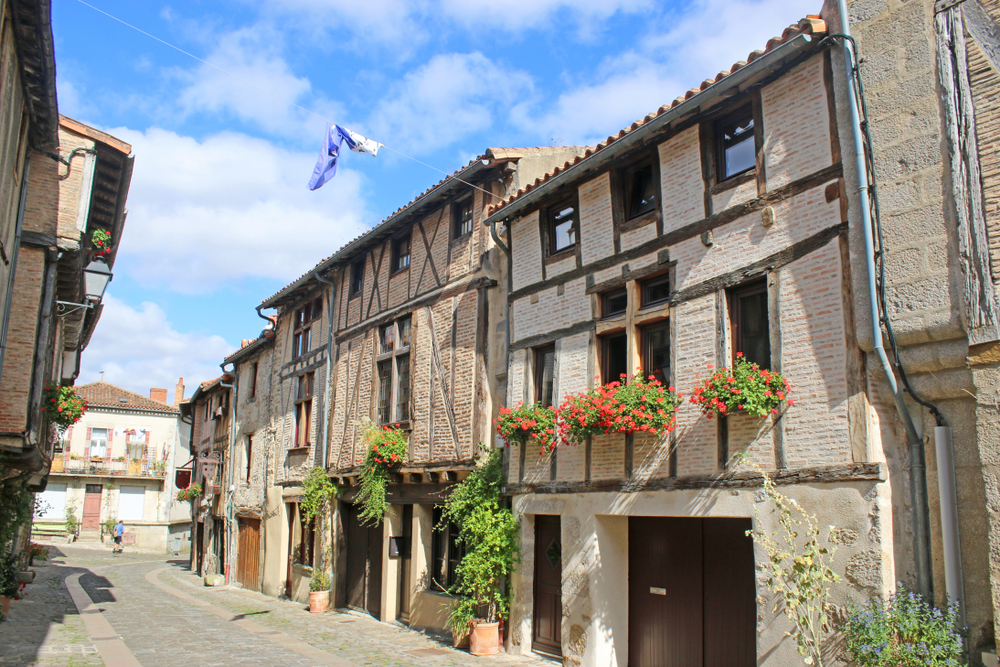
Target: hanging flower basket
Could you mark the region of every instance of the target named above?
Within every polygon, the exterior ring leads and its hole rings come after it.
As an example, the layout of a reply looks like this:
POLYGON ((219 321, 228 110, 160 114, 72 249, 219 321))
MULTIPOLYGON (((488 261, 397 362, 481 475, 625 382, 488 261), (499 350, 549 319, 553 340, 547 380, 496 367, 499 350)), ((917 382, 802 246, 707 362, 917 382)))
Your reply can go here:
POLYGON ((783 401, 790 407, 795 401, 786 397, 791 391, 791 384, 779 373, 759 368, 756 363, 747 362, 741 353, 737 353, 736 361, 732 368, 722 368, 713 371, 713 375, 706 379, 703 385, 694 389, 691 401, 701 406, 701 410, 710 418, 715 414, 726 415, 741 411, 754 416, 761 417, 778 413, 778 408, 783 401))
POLYGON ((391 470, 398 469, 407 458, 408 450, 408 441, 406 433, 402 429, 386 426, 379 427, 369 422, 365 427, 363 439, 369 446, 359 474, 359 491, 355 500, 361 507, 359 518, 362 525, 379 525, 389 507, 386 488, 391 470))
POLYGON ((188 501, 193 502, 203 495, 203 489, 201 483, 195 482, 184 489, 178 490, 176 498, 180 501, 188 501))
POLYGON ((111 251, 111 234, 106 231, 98 229, 93 232, 91 236, 91 243, 94 249, 92 253, 94 257, 99 257, 108 255, 111 251))
POLYGON ((623 374, 621 381, 616 381, 576 394, 568 395, 558 410, 561 436, 570 444, 579 444, 588 437, 603 434, 643 432, 660 435, 674 430, 676 421, 675 414, 676 408, 683 400, 683 396, 674 392, 674 387, 666 387, 653 376, 643 377, 641 369, 630 382, 623 374))
POLYGON ((42 410, 52 424, 56 425, 59 430, 63 431, 81 419, 88 407, 82 398, 76 394, 72 387, 53 384, 49 384, 44 387, 42 406, 42 410))
POLYGON ((542 454, 555 448, 557 442, 558 430, 556 419, 556 411, 551 407, 545 406, 537 402, 532 404, 525 405, 521 404, 512 409, 504 407, 500 408, 500 415, 495 421, 497 433, 507 441, 525 444, 530 440, 534 440, 540 445, 542 454))

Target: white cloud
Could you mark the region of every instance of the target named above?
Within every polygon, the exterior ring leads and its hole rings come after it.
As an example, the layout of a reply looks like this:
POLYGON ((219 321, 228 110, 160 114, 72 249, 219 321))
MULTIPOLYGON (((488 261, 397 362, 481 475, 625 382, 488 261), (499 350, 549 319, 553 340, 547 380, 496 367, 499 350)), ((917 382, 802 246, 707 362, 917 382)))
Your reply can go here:
POLYGON ((765 47, 767 40, 818 7, 799 0, 701 0, 688 6, 680 13, 656 22, 669 27, 661 32, 652 32, 638 39, 634 50, 608 57, 588 78, 578 81, 551 102, 530 98, 512 108, 512 120, 524 130, 536 133, 540 137, 560 137, 564 144, 590 144, 603 139, 679 96, 741 60, 751 52, 765 47))
POLYGON ((261 9, 271 15, 291 16, 298 19, 300 28, 311 34, 321 48, 325 44, 330 47, 346 45, 353 49, 367 49, 374 45, 391 45, 400 57, 404 57, 427 40, 434 26, 424 26, 418 18, 432 10, 432 3, 422 0, 268 0, 261 9))
POLYGON ((478 51, 467 54, 450 53, 436 55, 428 62, 405 76, 377 106, 369 123, 375 138, 399 149, 420 152, 441 149, 491 127, 496 117, 502 114, 511 101, 531 90, 533 82, 527 73, 497 64, 478 51))
POLYGON ((440 0, 440 12, 463 25, 483 25, 515 32, 531 28, 554 27, 553 23, 558 15, 575 24, 586 33, 599 31, 601 23, 617 13, 632 13, 650 9, 653 0, 508 0, 504 2, 470 2, 466 0, 440 0))
POLYGON ((146 395, 151 387, 168 388, 168 401, 173 400, 173 391, 179 377, 184 377, 189 397, 198 382, 214 378, 221 374, 219 362, 236 349, 219 336, 180 332, 174 329, 165 312, 156 304, 144 301, 139 308, 134 308, 108 293, 104 298, 102 315, 89 345, 82 355, 79 385, 102 379, 112 384, 146 395))
POLYGON ((284 150, 264 140, 235 133, 221 133, 200 141, 158 128, 141 132, 119 127, 108 132, 132 144, 136 158, 128 205, 129 213, 115 270, 143 284, 189 293, 207 293, 224 284, 234 284, 243 278, 258 277, 291 280, 365 229, 366 209, 361 197, 362 177, 349 168, 351 162, 373 158, 349 153, 342 160, 337 176, 320 190, 311 193, 306 186, 318 155, 284 150))

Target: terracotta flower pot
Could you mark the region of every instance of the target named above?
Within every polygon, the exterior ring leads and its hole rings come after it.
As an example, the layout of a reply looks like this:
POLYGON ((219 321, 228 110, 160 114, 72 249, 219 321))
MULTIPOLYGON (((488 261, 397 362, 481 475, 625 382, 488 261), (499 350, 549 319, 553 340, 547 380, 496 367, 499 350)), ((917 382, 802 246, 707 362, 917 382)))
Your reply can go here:
POLYGON ((469 638, 469 652, 473 655, 491 655, 499 653, 499 622, 487 623, 477 622, 471 632, 469 638))
POLYGON ((11 598, 5 597, 0 596, 0 612, 2 612, 5 617, 9 617, 10 608, 11 602, 11 598))
POLYGON ((311 591, 309 594, 309 598, 310 606, 309 611, 312 613, 321 613, 329 611, 330 597, 330 591, 311 591))

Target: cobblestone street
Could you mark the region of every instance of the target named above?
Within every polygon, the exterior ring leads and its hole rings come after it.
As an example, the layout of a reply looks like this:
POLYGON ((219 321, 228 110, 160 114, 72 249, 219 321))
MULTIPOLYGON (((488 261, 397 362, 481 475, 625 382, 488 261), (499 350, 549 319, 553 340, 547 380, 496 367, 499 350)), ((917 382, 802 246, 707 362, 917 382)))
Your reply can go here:
POLYGON ((0 665, 29 665, 51 667, 106 667, 194 665, 262 665, 285 666, 331 665, 341 667, 368 665, 408 666, 427 665, 458 666, 492 664, 507 666, 556 664, 531 657, 501 655, 480 659, 423 635, 357 614, 337 612, 310 614, 304 605, 234 588, 206 588, 186 567, 186 561, 141 554, 111 555, 108 551, 50 546, 51 561, 33 568, 38 573, 23 599, 13 602, 9 620, 0 625, 0 665))

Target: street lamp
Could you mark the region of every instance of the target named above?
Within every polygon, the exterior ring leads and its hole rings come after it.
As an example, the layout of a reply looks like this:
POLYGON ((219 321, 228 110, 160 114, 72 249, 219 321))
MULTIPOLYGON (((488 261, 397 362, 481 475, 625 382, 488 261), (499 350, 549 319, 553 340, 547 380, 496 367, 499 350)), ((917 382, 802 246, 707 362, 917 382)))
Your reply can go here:
POLYGON ((84 287, 86 302, 81 304, 56 300, 58 316, 64 316, 83 308, 92 308, 101 302, 108 284, 113 276, 110 269, 102 258, 95 258, 83 269, 84 277, 84 287))

